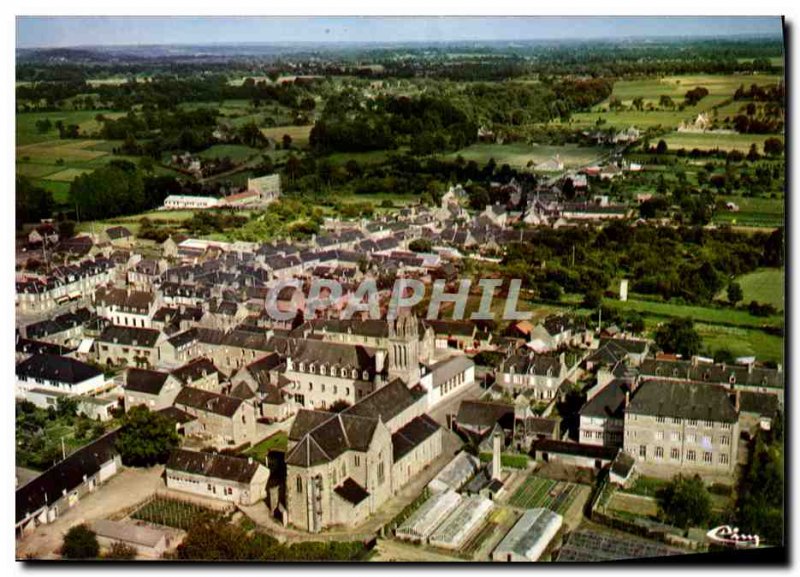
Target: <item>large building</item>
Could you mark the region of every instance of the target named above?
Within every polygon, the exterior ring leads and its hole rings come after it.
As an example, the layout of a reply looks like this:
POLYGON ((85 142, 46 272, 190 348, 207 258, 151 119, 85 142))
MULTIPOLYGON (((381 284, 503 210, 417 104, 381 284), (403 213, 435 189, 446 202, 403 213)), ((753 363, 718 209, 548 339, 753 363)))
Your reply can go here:
POLYGON ((286 502, 289 523, 306 531, 317 532, 332 526, 352 526, 364 521, 378 510, 388 499, 441 454, 442 446, 441 428, 425 414, 425 398, 409 390, 401 380, 395 380, 362 399, 359 403, 339 413, 301 410, 296 417, 289 435, 289 445, 287 453, 286 502))
POLYGON ((697 473, 708 479, 716 477, 723 481, 732 482, 737 461, 739 432, 739 396, 723 387, 700 382, 649 380, 643 382, 635 389, 625 410, 624 427, 624 450, 635 459, 637 469, 647 475, 670 477, 679 472, 691 474, 697 473))
POLYGON ((247 191, 258 192, 260 203, 268 203, 277 200, 281 194, 281 182, 279 173, 255 178, 250 178, 247 182, 247 191))

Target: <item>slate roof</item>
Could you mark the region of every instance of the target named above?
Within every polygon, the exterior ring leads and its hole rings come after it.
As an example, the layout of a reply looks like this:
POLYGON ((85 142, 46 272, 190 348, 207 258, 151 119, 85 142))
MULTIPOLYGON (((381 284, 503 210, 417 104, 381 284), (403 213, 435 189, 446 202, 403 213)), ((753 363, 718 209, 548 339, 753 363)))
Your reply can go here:
POLYGON ((400 460, 417 446, 432 436, 442 427, 425 413, 413 419, 392 435, 393 455, 393 460, 395 463, 400 460))
POLYGON ((216 414, 227 417, 232 417, 243 403, 242 399, 215 393, 191 387, 184 387, 178 394, 175 400, 174 404, 189 407, 206 412, 210 412, 216 414))
POLYGON ((640 372, 643 376, 679 379, 729 384, 732 376, 736 384, 782 388, 784 384, 784 373, 776 369, 752 366, 717 364, 678 360, 668 360, 646 359, 641 363, 640 372))
POLYGON ((173 420, 178 424, 184 424, 196 420, 194 416, 173 406, 169 406, 159 410, 158 412, 167 417, 173 420))
POLYGON ((430 366, 429 370, 432 374, 432 386, 435 388, 440 386, 453 377, 466 371, 471 367, 474 367, 474 362, 469 358, 463 355, 456 355, 430 366))
POLYGON ((35 354, 16 366, 16 376, 23 378, 44 379, 50 381, 67 384, 73 386, 103 374, 101 371, 90 365, 74 359, 52 354, 35 354))
POLYGON ((123 238, 127 238, 133 236, 130 230, 122 226, 109 227, 105 232, 110 239, 115 240, 123 238))
POLYGON ((101 466, 111 460, 118 454, 115 445, 118 430, 114 430, 79 449, 26 484, 16 490, 16 522, 23 520, 27 514, 35 512, 47 504, 53 504, 63 497, 63 490, 69 492, 83 483, 85 477, 90 477, 98 473, 101 466))
POLYGON ((354 505, 358 504, 368 497, 369 493, 355 481, 350 477, 349 477, 334 489, 335 493, 347 501, 354 505))
POLYGON ((169 373, 153 370, 134 368, 128 368, 126 374, 126 379, 125 390, 153 395, 159 395, 164 385, 169 377, 169 373))
POLYGON ((250 483, 261 465, 254 460, 215 453, 200 452, 181 449, 175 449, 171 453, 166 465, 166 469, 188 473, 210 478, 219 479, 240 483, 250 483))
POLYGON ((115 338, 117 344, 150 348, 155 346, 160 334, 158 330, 144 328, 128 327, 116 325, 110 325, 104 329, 97 340, 106 343, 115 343, 115 338))
POLYGON ((622 381, 615 379, 610 382, 602 389, 580 409, 580 416, 600 418, 608 418, 622 420, 624 419, 626 393, 629 389, 622 381))
POLYGON ((724 388, 713 384, 681 381, 649 380, 640 384, 633 395, 626 411, 628 413, 664 417, 715 421, 732 423, 738 421, 738 415, 728 391, 724 388))
POLYGON ((193 360, 182 366, 172 371, 172 375, 183 384, 189 384, 197 380, 216 373, 224 377, 211 360, 205 357, 201 357, 193 360))
POLYGON ((367 395, 355 404, 345 409, 341 414, 354 415, 363 417, 380 418, 384 423, 389 421, 419 400, 419 396, 415 395, 400 378, 393 380, 386 385, 367 395))
POLYGON ((513 429, 515 410, 513 405, 505 403, 491 402, 475 400, 464 400, 460 404, 456 418, 457 424, 480 428, 490 428, 499 423, 502 428, 508 430, 513 429))
POLYGON ((598 459, 613 460, 619 450, 618 448, 609 447, 549 439, 540 439, 533 442, 532 450, 538 452, 544 452, 573 455, 598 459))
POLYGON ((740 391, 740 412, 754 413, 764 417, 773 418, 777 415, 779 403, 776 395, 765 393, 761 393, 745 391, 740 391))

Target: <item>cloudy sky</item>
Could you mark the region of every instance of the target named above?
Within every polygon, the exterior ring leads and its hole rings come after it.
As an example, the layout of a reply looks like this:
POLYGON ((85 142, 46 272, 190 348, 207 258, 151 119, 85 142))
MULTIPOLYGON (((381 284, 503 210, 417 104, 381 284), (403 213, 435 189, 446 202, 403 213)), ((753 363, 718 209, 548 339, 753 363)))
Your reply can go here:
POLYGON ((346 42, 502 40, 587 39, 621 37, 769 35, 781 36, 781 20, 777 17, 445 17, 169 17, 163 16, 141 17, 29 17, 19 16, 16 25, 18 48, 100 45, 228 43, 237 42, 346 42))

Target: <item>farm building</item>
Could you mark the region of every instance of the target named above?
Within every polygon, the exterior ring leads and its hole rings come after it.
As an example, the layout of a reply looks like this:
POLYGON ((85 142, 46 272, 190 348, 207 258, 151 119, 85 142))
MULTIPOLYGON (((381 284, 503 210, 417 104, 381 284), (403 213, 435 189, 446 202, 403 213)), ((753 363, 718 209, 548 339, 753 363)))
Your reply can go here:
POLYGON ((467 481, 477 473, 480 468, 480 462, 478 458, 463 451, 448 463, 428 485, 432 492, 437 493, 445 491, 449 489, 458 490, 465 485, 467 481))
POLYGON ((430 544, 442 548, 454 550, 460 549, 468 540, 475 533, 483 526, 494 507, 492 501, 477 495, 464 498, 431 535, 429 539, 430 544))
POLYGON ((542 507, 526 511, 492 553, 492 559, 496 561, 519 562, 536 562, 558 532, 562 525, 564 519, 559 515, 542 507))
POLYGON ((219 198, 204 196, 180 195, 170 195, 165 198, 162 209, 167 210, 205 209, 215 207, 219 202, 219 198))
POLYGON ((415 541, 425 542, 436 528, 462 501, 462 496, 450 489, 441 493, 434 495, 428 499, 407 519, 397 528, 395 533, 398 538, 415 541))
POLYGON ((95 532, 100 548, 108 548, 115 542, 123 543, 136 549, 138 555, 153 558, 159 558, 168 549, 168 536, 163 532, 152 527, 130 522, 102 519, 91 522, 90 529, 95 532))

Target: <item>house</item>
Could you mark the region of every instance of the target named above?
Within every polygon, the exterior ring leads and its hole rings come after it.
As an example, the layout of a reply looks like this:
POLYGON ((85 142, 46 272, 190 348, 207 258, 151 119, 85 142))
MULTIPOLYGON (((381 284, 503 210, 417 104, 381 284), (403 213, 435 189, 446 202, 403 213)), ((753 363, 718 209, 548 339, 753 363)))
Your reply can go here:
POLYGON ((16 536, 20 537, 32 532, 36 527, 53 522, 65 512, 77 505, 82 497, 97 490, 101 484, 117 473, 121 465, 121 459, 115 447, 118 430, 115 430, 86 445, 16 490, 16 536))
POLYGON ((77 396, 91 394, 104 388, 105 378, 101 371, 92 366, 72 358, 49 354, 35 354, 16 366, 16 394, 17 398, 29 399, 30 393, 34 391, 39 393, 36 404, 44 408, 48 406, 55 406, 59 395, 77 396))
POLYGON ((165 479, 167 488, 199 495, 205 497, 234 503, 247 506, 256 504, 266 498, 269 471, 264 464, 256 462, 251 458, 245 458, 206 452, 200 452, 181 449, 174 449, 170 455, 165 468, 165 479))
POLYGON ((183 387, 175 398, 174 406, 197 419, 191 428, 187 429, 187 434, 205 440, 217 448, 236 447, 256 441, 256 413, 252 403, 241 399, 190 387, 183 387))
POLYGON ((705 478, 715 478, 722 482, 732 483, 738 455, 739 423, 739 396, 723 387, 701 382, 654 380, 642 381, 635 389, 625 410, 624 435, 624 450, 635 459, 637 469, 646 475, 670 478, 677 473, 699 474, 705 478))
POLYGON ((154 366, 158 362, 159 356, 158 344, 162 339, 162 335, 158 330, 111 325, 103 330, 96 340, 96 351, 98 362, 102 364, 125 364, 140 367, 154 366))
POLYGON ((157 411, 172 405, 183 385, 178 379, 166 372, 135 368, 130 368, 126 370, 124 392, 124 403, 126 411, 137 405, 147 406, 152 411, 157 411))
POLYGON ((105 229, 105 235, 113 246, 124 246, 128 247, 132 246, 134 237, 130 230, 123 226, 115 226, 105 229))
POLYGON ((95 293, 94 298, 94 305, 98 315, 109 320, 116 325, 127 327, 151 328, 151 321, 156 308, 156 302, 154 294, 149 292, 110 287, 99 287, 95 293))
POLYGON ((59 235, 55 226, 50 223, 42 223, 34 228, 28 235, 28 243, 32 245, 38 245, 43 242, 47 245, 52 245, 57 243, 59 239, 59 235))
POLYGON ((226 377, 214 364, 211 359, 205 357, 201 357, 193 360, 178 368, 171 371, 171 375, 177 379, 183 386, 189 386, 213 392, 220 392, 222 384, 226 377))
POLYGON ((498 369, 496 383, 502 390, 515 397, 520 394, 527 394, 532 400, 548 402, 555 398, 558 390, 568 373, 564 353, 557 355, 538 354, 530 352, 519 351, 503 361, 498 369))
POLYGON ((591 332, 567 315, 551 315, 534 327, 530 334, 528 346, 535 351, 540 353, 554 350, 564 346, 588 346, 591 342, 591 332))

